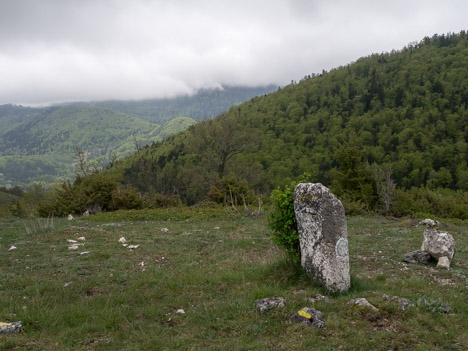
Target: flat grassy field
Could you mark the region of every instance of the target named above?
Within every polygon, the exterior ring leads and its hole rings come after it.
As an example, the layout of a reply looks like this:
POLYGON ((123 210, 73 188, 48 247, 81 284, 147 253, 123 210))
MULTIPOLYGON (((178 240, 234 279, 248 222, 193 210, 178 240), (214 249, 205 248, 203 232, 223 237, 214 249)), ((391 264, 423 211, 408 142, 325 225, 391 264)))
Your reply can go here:
POLYGON ((126 216, 116 214, 78 219, 72 221, 20 220, 0 222, 0 321, 23 321, 23 333, 16 335, 0 335, 0 350, 361 350, 468 350, 468 236, 466 223, 450 224, 443 228, 454 236, 457 250, 451 270, 440 270, 434 265, 410 265, 402 262, 403 254, 420 248, 423 229, 415 226, 416 222, 376 217, 348 217, 352 289, 348 294, 328 295, 333 303, 321 301, 310 303, 306 298, 326 293, 286 260, 282 252, 271 244, 264 215, 256 218, 229 215, 222 210, 208 212, 179 209, 172 212, 133 212, 126 216), (325 328, 317 330, 289 322, 290 317, 302 307, 313 307, 323 312, 325 328), (286 307, 261 314, 255 308, 255 299, 278 296, 286 297, 286 307), (382 294, 397 295, 417 302, 417 306, 402 311, 396 303, 385 300, 382 294), (348 300, 363 296, 380 310, 376 312, 347 305, 348 300), (86 239, 76 251, 68 250, 67 240, 82 237, 86 239), (128 245, 140 245, 132 250, 118 242, 124 236, 128 245), (18 249, 8 251, 13 244, 18 249))

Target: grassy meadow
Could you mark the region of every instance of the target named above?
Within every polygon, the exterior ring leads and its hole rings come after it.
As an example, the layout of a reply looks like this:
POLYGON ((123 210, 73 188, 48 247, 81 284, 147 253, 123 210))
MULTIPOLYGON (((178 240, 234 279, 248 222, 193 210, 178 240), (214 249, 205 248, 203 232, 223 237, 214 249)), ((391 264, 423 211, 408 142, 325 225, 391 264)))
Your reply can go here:
POLYGON ((423 228, 415 227, 416 221, 366 217, 349 217, 348 224, 352 287, 348 294, 329 295, 333 303, 322 301, 311 303, 306 298, 326 293, 286 260, 283 252, 271 244, 265 216, 253 217, 236 216, 221 210, 182 209, 133 211, 122 217, 115 213, 72 220, 1 220, 0 228, 0 321, 23 321, 23 333, 16 335, 0 335, 0 350, 328 350, 468 350, 468 239, 466 222, 446 223, 445 229, 455 237, 457 253, 449 271, 436 268, 435 263, 426 266, 402 263, 405 252, 420 249, 423 228), (318 330, 291 323, 288 318, 303 307, 313 307, 323 312, 325 328, 318 330), (255 299, 277 296, 286 297, 286 307, 261 314, 255 308, 255 299), (382 294, 397 295, 417 302, 417 306, 402 311, 396 303, 385 300, 382 294), (363 296, 379 309, 379 313, 346 305, 349 299, 363 296), (67 239, 86 238, 76 251, 69 250, 67 239), (118 242, 124 236, 128 245, 140 245, 132 250, 118 242), (13 244, 18 249, 8 251, 13 244))

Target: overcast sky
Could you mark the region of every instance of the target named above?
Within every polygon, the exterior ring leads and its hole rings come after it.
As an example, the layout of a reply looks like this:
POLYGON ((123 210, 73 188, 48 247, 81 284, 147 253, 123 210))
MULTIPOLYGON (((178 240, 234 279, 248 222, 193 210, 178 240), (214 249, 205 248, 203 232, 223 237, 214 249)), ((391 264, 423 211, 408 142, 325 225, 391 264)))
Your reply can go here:
POLYGON ((409 43, 437 33, 457 32, 468 29, 468 0, 391 0, 348 0, 95 0, 0 0, 0 104, 9 103, 29 105, 38 105, 61 102, 112 99, 137 99, 167 97, 191 93, 197 89, 225 85, 285 85, 306 75, 349 63, 365 55, 400 49, 409 43))

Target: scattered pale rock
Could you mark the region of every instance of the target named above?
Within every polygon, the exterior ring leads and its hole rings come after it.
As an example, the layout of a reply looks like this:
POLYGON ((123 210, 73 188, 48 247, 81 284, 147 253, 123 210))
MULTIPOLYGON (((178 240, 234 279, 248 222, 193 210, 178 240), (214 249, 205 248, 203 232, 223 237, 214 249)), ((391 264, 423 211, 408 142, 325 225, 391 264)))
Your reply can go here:
POLYGON ((438 262, 437 267, 448 269, 450 268, 450 262, 449 258, 444 256, 444 257, 439 258, 438 262))
POLYGON ((123 237, 122 237, 117 241, 121 243, 126 243, 126 239, 123 237))
POLYGON ((85 237, 81 236, 83 237, 78 237, 77 240, 80 241, 85 241, 86 240, 85 237))
POLYGON ((216 226, 215 228, 214 226, 214 230, 220 230, 220 227, 216 226))
POLYGON ((136 249, 141 245, 128 245, 127 248, 130 249, 136 249))
POLYGON ((313 308, 304 307, 292 316, 291 316, 290 320, 296 322, 303 324, 309 327, 318 328, 323 328, 325 325, 321 311, 317 310, 313 308))
POLYGON ((9 251, 15 250, 18 248, 15 246, 11 246, 9 249, 9 251))
POLYGON ((316 295, 307 299, 309 302, 314 303, 318 301, 323 301, 328 303, 332 303, 333 301, 329 298, 325 296, 320 294, 316 294, 316 295))
POLYGON ((143 261, 138 264, 138 265, 142 267, 146 266, 145 265, 145 262, 143 261))
POLYGON ((124 247, 127 247, 129 245, 125 243, 121 245, 124 247))
POLYGON ((440 225, 440 222, 428 218, 423 220, 418 223, 418 227, 420 225, 424 225, 429 228, 433 228, 440 225))
POLYGON ((449 269, 450 265, 450 262, 454 256, 455 252, 455 242, 452 236, 448 233, 444 231, 440 231, 436 229, 425 228, 423 235, 424 239, 422 245, 421 250, 427 251, 431 256, 439 261, 438 266, 449 269), (441 263, 440 260, 441 258, 444 258, 441 263))
POLYGON ((285 306, 285 298, 281 297, 275 297, 271 298, 267 298, 259 299, 255 301, 256 308, 262 313, 267 311, 273 308, 281 308, 285 306))
POLYGON ((407 308, 416 306, 415 303, 405 298, 404 298, 397 296, 393 296, 385 294, 382 296, 388 301, 393 301, 398 303, 400 308, 404 310, 407 308))
POLYGON ((91 251, 84 251, 86 252, 81 252, 80 255, 83 255, 91 253, 91 251))
POLYGON ((17 322, 0 322, 0 334, 17 334, 21 332, 22 324, 21 320, 17 322))
POLYGON ((72 282, 68 282, 64 283, 63 287, 65 287, 69 286, 72 282))
POLYGON ((70 214, 67 216, 67 220, 71 221, 72 220, 75 218, 70 214))
POLYGON ((90 214, 89 210, 87 210, 81 215, 84 217, 88 217, 90 214))
POLYGON ((67 248, 70 250, 78 250, 79 246, 77 245, 72 245, 67 248))
POLYGON ((350 300, 348 303, 348 305, 353 306, 363 307, 368 308, 376 312, 380 311, 376 308, 376 307, 369 303, 367 299, 363 298, 357 298, 350 300))
POLYGON ((185 313, 184 309, 178 309, 176 312, 176 314, 185 314, 185 313))
POLYGON ((296 186, 294 194, 294 207, 298 226, 302 267, 318 282, 330 291, 338 291, 343 292, 348 290, 350 286, 349 260, 346 217, 342 203, 332 194, 328 188, 319 183, 301 183, 296 186))
POLYGON ((68 239, 67 242, 68 243, 77 243, 77 241, 72 239, 68 239))
POLYGON ((169 232, 169 229, 167 228, 161 228, 161 232, 165 232, 165 233, 169 232))
POLYGON ((432 257, 429 252, 420 250, 416 250, 418 251, 413 251, 408 253, 404 256, 403 261, 409 263, 418 263, 427 264, 432 258, 432 257))

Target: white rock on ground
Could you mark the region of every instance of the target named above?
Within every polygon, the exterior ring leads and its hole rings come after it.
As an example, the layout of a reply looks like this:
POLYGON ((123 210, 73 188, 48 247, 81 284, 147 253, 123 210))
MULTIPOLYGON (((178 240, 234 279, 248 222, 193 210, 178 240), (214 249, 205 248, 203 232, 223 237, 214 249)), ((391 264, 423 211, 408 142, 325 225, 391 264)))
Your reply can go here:
POLYGON ((455 242, 452 236, 448 233, 444 231, 440 231, 436 229, 426 228, 423 233, 424 239, 422 245, 421 250, 426 251, 434 258, 439 261, 438 267, 446 268, 448 269, 453 258, 455 253, 455 242))
POLYGON ((380 311, 376 307, 369 303, 367 299, 363 298, 357 298, 350 300, 348 303, 348 305, 353 306, 363 307, 368 308, 376 312, 380 311))
POLYGON ((15 250, 18 248, 15 246, 11 246, 9 249, 9 251, 15 250))
POLYGON ((122 237, 117 241, 121 243, 126 243, 126 241, 125 237, 122 237))

